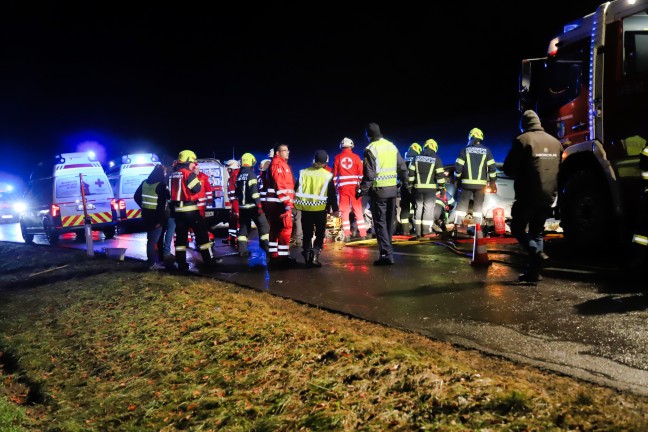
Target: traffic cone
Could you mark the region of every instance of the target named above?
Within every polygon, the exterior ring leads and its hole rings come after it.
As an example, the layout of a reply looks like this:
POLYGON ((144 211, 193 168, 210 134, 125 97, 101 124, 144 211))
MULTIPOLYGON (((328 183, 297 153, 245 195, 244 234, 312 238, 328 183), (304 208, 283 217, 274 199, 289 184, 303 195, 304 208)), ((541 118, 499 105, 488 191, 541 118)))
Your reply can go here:
POLYGON ((473 250, 472 259, 470 264, 473 266, 487 266, 491 264, 490 260, 487 253, 487 248, 486 241, 483 237, 482 229, 480 224, 476 224, 475 229, 475 233, 473 250))

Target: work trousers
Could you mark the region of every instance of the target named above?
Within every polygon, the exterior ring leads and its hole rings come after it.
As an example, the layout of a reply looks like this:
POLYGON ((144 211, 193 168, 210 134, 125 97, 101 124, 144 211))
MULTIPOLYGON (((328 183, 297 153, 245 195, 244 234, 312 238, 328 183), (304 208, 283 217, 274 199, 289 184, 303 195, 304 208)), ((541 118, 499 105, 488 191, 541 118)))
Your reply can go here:
POLYGON ((367 235, 363 212, 362 199, 355 197, 356 191, 356 187, 352 185, 344 186, 338 189, 339 209, 341 213, 343 233, 346 237, 352 235, 350 217, 351 210, 353 212, 358 232, 361 237, 365 237, 367 235))
POLYGON ((267 210, 266 215, 270 226, 269 237, 269 250, 271 260, 276 259, 286 258, 290 256, 290 241, 292 230, 292 217, 280 217, 286 212, 284 204, 280 202, 266 202, 267 210))
POLYGON ((240 208, 239 216, 238 249, 240 253, 248 252, 249 236, 252 229, 252 221, 254 222, 257 228, 259 239, 259 244, 264 250, 268 250, 269 234, 269 224, 264 213, 259 214, 257 206, 249 208, 240 208))
POLYGON ((525 203, 515 200, 511 210, 511 233, 516 239, 520 245, 529 254, 528 265, 528 270, 536 275, 540 270, 540 261, 537 254, 544 251, 544 243, 543 238, 545 221, 551 213, 551 206, 538 206, 531 203, 525 203))
POLYGON ((485 195, 486 186, 479 189, 472 189, 462 188, 460 192, 458 201, 455 212, 455 223, 462 223, 467 214, 469 205, 471 198, 473 201, 473 210, 472 214, 476 223, 482 223, 483 217, 482 211, 485 195))
POLYGON ((147 258, 147 264, 149 267, 155 264, 157 254, 156 250, 158 247, 159 240, 161 237, 163 226, 162 225, 151 228, 147 231, 147 244, 146 248, 147 258))
POLYGON ((230 245, 234 245, 234 240, 238 237, 239 221, 239 204, 238 200, 230 200, 231 206, 230 215, 228 227, 228 238, 230 241, 230 245))
POLYGON ((373 220, 373 228, 377 241, 380 258, 388 259, 393 261, 392 230, 393 222, 395 217, 396 201, 397 198, 378 198, 371 195, 371 209, 373 220))
POLYGON ((404 235, 409 235, 414 227, 413 228, 414 222, 414 198, 407 187, 402 187, 400 191, 401 192, 400 199, 400 203, 399 222, 401 227, 400 229, 404 235))
POLYGON ((420 237, 430 232, 430 230, 434 222, 434 212, 436 201, 436 190, 423 190, 425 191, 416 190, 414 194, 415 198, 414 221, 415 234, 420 237))
POLYGON ((198 210, 186 212, 175 212, 176 232, 175 248, 176 254, 176 260, 179 270, 188 270, 186 253, 189 230, 193 230, 195 237, 195 242, 200 253, 204 263, 211 263, 211 247, 213 243, 209 241, 209 237, 205 220, 201 217, 198 210))
POLYGON ((320 211, 302 211, 301 220, 303 234, 304 234, 302 247, 304 252, 309 253, 313 249, 320 252, 323 248, 326 231, 327 214, 325 210, 320 211), (315 235, 315 239, 313 241, 313 235, 315 235))

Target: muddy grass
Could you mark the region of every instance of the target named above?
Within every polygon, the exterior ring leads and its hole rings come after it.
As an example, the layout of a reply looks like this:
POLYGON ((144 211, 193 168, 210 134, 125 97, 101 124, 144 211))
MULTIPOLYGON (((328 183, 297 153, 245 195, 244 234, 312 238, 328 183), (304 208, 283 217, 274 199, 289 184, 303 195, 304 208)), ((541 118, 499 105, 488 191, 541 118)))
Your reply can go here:
POLYGON ((87 431, 164 431, 187 430, 268 431, 317 430, 430 430, 447 431, 646 430, 648 426, 648 398, 618 393, 613 390, 431 340, 421 336, 330 313, 255 291, 197 276, 186 277, 143 271, 144 263, 127 260, 121 263, 99 256, 91 258, 80 251, 0 242, 0 430, 87 431))

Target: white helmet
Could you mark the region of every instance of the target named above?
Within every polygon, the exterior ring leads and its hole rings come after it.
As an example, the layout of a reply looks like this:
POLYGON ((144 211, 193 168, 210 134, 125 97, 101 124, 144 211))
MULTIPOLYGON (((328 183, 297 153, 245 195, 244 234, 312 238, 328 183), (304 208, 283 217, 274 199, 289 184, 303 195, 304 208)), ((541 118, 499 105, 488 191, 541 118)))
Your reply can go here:
POLYGON ((349 148, 353 148, 354 146, 354 144, 352 140, 348 138, 345 137, 340 143, 340 148, 348 147, 349 148))
POLYGON ((240 169, 240 165, 239 161, 235 160, 236 159, 231 159, 226 162, 226 167, 230 169, 240 169))

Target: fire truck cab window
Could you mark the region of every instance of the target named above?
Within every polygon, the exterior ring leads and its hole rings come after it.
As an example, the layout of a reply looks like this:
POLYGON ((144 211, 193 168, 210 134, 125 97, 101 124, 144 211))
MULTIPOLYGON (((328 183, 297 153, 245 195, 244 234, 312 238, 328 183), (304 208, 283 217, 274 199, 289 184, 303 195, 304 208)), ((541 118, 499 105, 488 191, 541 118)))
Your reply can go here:
POLYGON ((623 21, 624 33, 624 72, 626 76, 633 76, 648 73, 648 31, 644 30, 648 27, 648 15, 644 14, 639 14, 628 17, 623 21))

